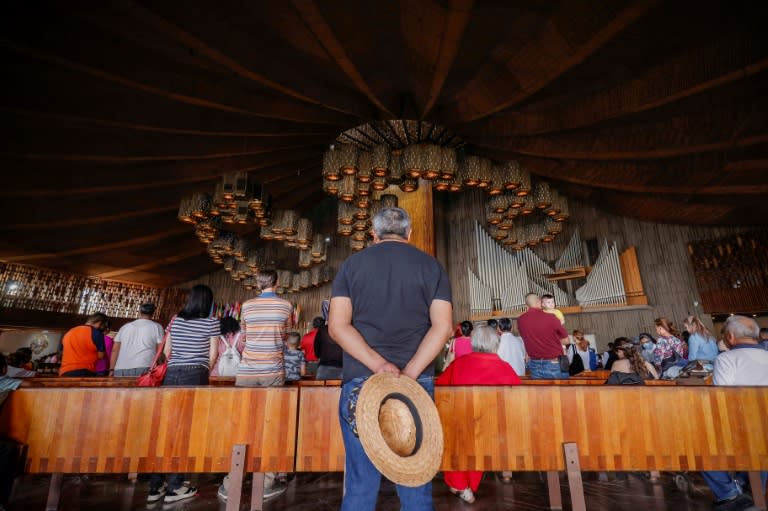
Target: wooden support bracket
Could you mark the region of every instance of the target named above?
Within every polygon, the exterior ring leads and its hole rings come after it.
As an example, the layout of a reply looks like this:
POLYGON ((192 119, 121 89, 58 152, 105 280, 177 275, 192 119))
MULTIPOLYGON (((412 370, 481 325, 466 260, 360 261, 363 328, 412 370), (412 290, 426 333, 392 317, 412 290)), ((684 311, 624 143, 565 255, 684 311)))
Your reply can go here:
POLYGON ((766 501, 765 488, 763 488, 761 478, 761 472, 757 471, 748 471, 750 485, 752 489, 752 494, 754 505, 761 510, 766 511, 766 501))
POLYGON ((578 453, 578 448, 576 443, 564 443, 563 446, 570 494, 573 511, 586 511, 585 499, 584 497, 583 484, 578 453))
POLYGON ((547 471, 547 483, 549 495, 550 509, 555 510, 562 510, 562 498, 560 489, 559 472, 557 471, 547 471))
POLYGON ((63 480, 63 473, 53 473, 51 476, 49 491, 46 504, 46 511, 56 511, 58 510, 63 480))
POLYGON ((238 511, 240 507, 247 448, 246 444, 234 444, 232 451, 231 466, 229 474, 229 481, 227 491, 227 496, 226 511, 238 511))
POLYGON ((253 472, 253 478, 252 489, 251 504, 250 511, 260 511, 263 509, 264 497, 265 473, 259 473, 253 472))

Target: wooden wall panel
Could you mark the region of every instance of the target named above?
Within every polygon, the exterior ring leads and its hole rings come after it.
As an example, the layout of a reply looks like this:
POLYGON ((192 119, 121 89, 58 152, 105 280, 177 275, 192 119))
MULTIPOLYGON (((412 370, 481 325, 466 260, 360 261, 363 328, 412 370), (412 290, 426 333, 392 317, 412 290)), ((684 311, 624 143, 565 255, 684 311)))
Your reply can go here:
POLYGON ((117 389, 40 388, 17 390, 10 395, 0 415, 0 431, 10 438, 28 445, 27 471, 31 473, 74 472, 124 473, 134 472, 227 472, 230 468, 232 445, 240 443, 249 445, 246 471, 292 471, 295 453, 296 412, 298 404, 298 388, 260 389, 201 387, 197 388, 175 388, 117 389))

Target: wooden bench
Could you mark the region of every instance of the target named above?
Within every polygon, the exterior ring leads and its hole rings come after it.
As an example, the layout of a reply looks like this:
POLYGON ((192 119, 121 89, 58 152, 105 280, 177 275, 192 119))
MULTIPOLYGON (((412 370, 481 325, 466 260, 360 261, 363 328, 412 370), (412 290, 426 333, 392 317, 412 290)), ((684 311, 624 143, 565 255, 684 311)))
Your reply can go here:
MULTIPOLYGON (((758 471, 768 469, 768 388, 751 387, 629 386, 555 385, 541 386, 536 384, 507 387, 437 387, 435 399, 443 424, 446 444, 441 470, 526 471, 547 471, 551 509, 562 508, 558 472, 567 471, 573 510, 585 510, 580 471, 668 471, 749 470, 753 488, 759 488, 758 471)), ((331 387, 302 388, 299 406, 296 470, 311 472, 344 471, 344 453, 337 413, 340 389, 331 387)), ((754 494, 756 504, 765 509, 765 494, 754 494)))
POLYGON ((290 472, 294 469, 298 389, 287 387, 259 389, 229 387, 95 388, 55 388, 22 388, 11 393, 0 414, 0 430, 5 436, 27 446, 25 472, 35 474, 53 474, 47 509, 57 509, 62 477, 64 473, 230 472, 231 480, 227 509, 239 509, 243 472, 254 472, 252 509, 262 509, 264 472, 290 472))

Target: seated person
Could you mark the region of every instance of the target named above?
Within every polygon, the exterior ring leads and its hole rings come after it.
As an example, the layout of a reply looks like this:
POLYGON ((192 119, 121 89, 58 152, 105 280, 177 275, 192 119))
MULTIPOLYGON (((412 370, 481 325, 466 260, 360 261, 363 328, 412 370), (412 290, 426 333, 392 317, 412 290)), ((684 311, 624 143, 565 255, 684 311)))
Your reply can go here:
POLYGON ((596 370, 598 366, 597 355, 594 349, 590 347, 589 342, 584 336, 584 333, 579 330, 573 330, 574 343, 566 350, 570 365, 569 374, 574 375, 583 372, 588 372, 596 370))
POLYGON ((306 373, 306 361, 304 352, 300 350, 301 336, 298 332, 290 332, 286 338, 284 354, 284 359, 285 377, 286 381, 299 381, 306 373))
POLYGON ((630 343, 624 343, 615 347, 618 358, 612 365, 611 372, 634 373, 638 375, 643 379, 658 379, 659 375, 655 367, 643 358, 634 346, 630 343))
MULTIPOLYGON (((461 357, 457 357, 437 379, 435 383, 439 385, 512 385, 521 384, 518 376, 509 364, 500 359, 496 353, 499 345, 499 338, 494 329, 486 326, 476 328, 472 333, 472 345, 473 351, 461 357)), ((451 492, 467 503, 471 503, 475 501, 474 493, 478 489, 482 476, 482 471, 451 471, 444 474, 445 481, 451 492)))

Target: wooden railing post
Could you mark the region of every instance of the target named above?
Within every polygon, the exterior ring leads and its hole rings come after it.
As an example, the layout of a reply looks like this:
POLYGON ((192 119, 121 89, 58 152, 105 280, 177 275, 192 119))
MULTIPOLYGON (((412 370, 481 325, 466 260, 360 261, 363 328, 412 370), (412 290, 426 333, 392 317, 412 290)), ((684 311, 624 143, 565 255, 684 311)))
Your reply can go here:
POLYGON ((572 507, 573 511, 586 511, 585 498, 584 499, 583 483, 580 466, 578 452, 578 448, 576 443, 564 443, 563 445, 568 481, 572 507))
POLYGON ((236 444, 233 446, 227 493, 226 511, 238 511, 240 507, 247 447, 245 444, 236 444))

